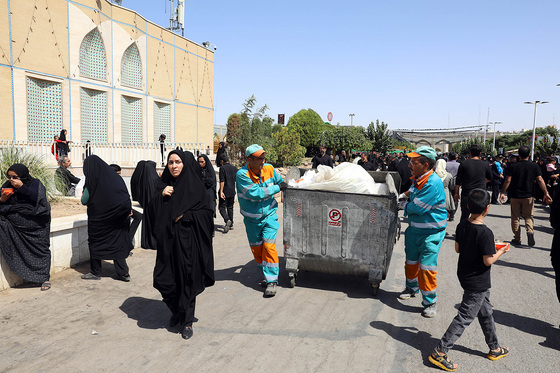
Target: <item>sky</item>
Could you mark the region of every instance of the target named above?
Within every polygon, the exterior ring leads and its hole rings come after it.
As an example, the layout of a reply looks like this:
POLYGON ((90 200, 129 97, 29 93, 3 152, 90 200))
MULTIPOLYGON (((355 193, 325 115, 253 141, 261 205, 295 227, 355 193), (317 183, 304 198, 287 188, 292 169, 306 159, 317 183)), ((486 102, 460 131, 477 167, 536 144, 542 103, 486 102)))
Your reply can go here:
MULTIPOLYGON (((185 0, 185 37, 199 44, 206 41, 216 45, 214 81, 215 124, 226 124, 229 114, 240 112, 246 99, 254 94, 258 106, 269 105, 268 115, 277 120, 277 114, 284 113, 287 119, 302 109, 314 109, 326 122, 329 111, 333 113, 332 124, 367 126, 370 122, 378 120, 388 123, 389 129, 442 129, 499 122, 495 130, 505 131, 532 129, 535 105, 526 105, 525 101, 550 101, 537 107, 537 128, 560 122, 560 55, 560 0, 529 1, 525 0, 364 0, 234 1, 216 0, 195 1, 185 0)), ((169 0, 123 0, 123 5, 162 27, 168 25, 169 0)))

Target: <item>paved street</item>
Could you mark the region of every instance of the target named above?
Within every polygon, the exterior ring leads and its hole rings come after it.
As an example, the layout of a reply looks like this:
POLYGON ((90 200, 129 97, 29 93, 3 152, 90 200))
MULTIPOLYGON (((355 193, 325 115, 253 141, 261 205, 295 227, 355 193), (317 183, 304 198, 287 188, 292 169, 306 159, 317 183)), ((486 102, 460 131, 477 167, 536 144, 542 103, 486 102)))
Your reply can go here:
MULTIPOLYGON (((457 256, 451 234, 447 237, 441 250, 438 271, 438 316, 432 320, 420 317, 420 297, 403 302, 396 298, 404 286, 404 236, 396 243, 387 279, 382 283, 378 297, 372 297, 368 280, 308 272, 299 273, 297 287, 290 289, 281 263, 281 278, 278 296, 270 299, 263 298, 259 282, 261 277, 247 243, 241 218, 237 216, 234 230, 225 235, 217 230, 214 246, 217 283, 198 297, 193 339, 186 341, 182 339, 177 328, 169 329, 167 325, 170 314, 151 282, 155 252, 137 249, 129 260, 132 283, 114 281, 112 263, 105 262, 102 281, 82 281, 79 276, 90 269, 87 265, 58 274, 52 279, 53 289, 41 293, 38 288, 21 287, 0 292, 0 372, 169 372, 320 372, 435 372, 426 358, 455 315, 462 293, 456 276, 457 256)), ((498 335, 502 345, 511 347, 510 356, 495 362, 486 359, 487 347, 477 321, 470 326, 449 355, 463 372, 548 372, 556 370, 560 359, 560 308, 554 289, 554 273, 550 264, 549 251, 552 237, 546 210, 538 205, 535 223, 536 247, 513 248, 492 267, 492 296, 498 335)), ((487 225, 494 230, 496 238, 510 240, 509 206, 492 206, 487 225)), ((282 255, 282 234, 278 235, 277 245, 282 255)), ((448 232, 453 234, 457 221, 448 225, 448 232)))

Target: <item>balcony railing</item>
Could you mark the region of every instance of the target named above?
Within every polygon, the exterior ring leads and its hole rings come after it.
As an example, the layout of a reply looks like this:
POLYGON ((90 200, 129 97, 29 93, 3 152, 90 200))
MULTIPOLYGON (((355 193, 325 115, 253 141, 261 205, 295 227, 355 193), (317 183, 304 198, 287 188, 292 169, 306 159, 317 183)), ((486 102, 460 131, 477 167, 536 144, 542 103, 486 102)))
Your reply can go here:
MULTIPOLYGON (((143 160, 154 160, 159 166, 162 162, 162 155, 159 141, 152 143, 87 143, 91 153, 97 155, 109 164, 114 163, 124 166, 135 166, 138 161, 143 160)), ((0 148, 13 146, 22 151, 40 156, 44 159, 47 165, 52 166, 57 166, 56 158, 51 151, 53 143, 45 143, 21 141, 0 140, 0 148)), ((166 142, 164 145, 164 160, 170 151, 179 147, 186 151, 190 151, 196 156, 198 150, 201 153, 206 152, 207 143, 176 143, 166 142)), ((69 154, 73 166, 81 166, 86 155, 86 143, 75 143, 73 142, 69 144, 71 150, 69 154)))

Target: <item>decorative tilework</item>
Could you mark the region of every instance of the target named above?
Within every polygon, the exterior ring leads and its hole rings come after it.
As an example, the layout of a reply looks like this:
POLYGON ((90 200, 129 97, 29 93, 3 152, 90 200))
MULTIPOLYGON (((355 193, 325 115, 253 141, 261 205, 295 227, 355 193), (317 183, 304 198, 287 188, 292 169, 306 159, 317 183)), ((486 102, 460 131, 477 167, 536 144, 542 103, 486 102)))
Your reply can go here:
POLYGON ((142 114, 142 99, 140 98, 129 97, 123 95, 121 98, 122 108, 121 121, 122 125, 121 129, 122 139, 122 143, 142 143, 142 125, 143 121, 142 114))
POLYGON ((136 43, 132 43, 126 50, 123 55, 121 65, 121 83, 126 86, 142 89, 142 65, 140 55, 136 43))
POLYGON ((80 76, 92 78, 107 81, 107 65, 105 49, 101 35, 96 27, 85 36, 80 47, 80 76))
POLYGON ((85 143, 88 139, 93 143, 105 143, 108 141, 107 130, 107 92, 94 90, 85 88, 81 88, 81 100, 80 104, 81 110, 81 141, 85 143))
POLYGON ((161 134, 165 134, 167 139, 171 139, 171 130, 170 132, 171 124, 171 106, 172 105, 158 102, 154 102, 154 134, 153 141, 157 142, 161 134))
POLYGON ((28 141, 39 142, 51 142, 55 136, 59 134, 63 126, 62 101, 62 88, 61 83, 26 77, 27 93, 28 141))

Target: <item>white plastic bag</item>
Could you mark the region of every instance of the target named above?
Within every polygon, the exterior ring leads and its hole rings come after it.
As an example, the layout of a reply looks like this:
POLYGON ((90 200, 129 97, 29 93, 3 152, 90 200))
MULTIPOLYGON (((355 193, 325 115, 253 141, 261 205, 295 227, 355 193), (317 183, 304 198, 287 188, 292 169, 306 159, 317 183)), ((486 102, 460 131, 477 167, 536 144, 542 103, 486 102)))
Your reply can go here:
POLYGON ((77 198, 81 198, 83 193, 84 185, 85 187, 85 175, 84 175, 76 186, 75 191, 75 195, 77 198))

